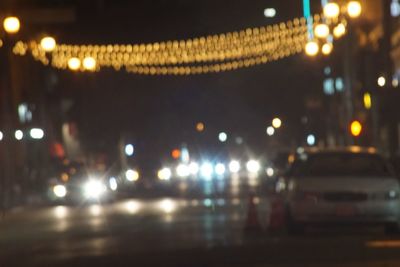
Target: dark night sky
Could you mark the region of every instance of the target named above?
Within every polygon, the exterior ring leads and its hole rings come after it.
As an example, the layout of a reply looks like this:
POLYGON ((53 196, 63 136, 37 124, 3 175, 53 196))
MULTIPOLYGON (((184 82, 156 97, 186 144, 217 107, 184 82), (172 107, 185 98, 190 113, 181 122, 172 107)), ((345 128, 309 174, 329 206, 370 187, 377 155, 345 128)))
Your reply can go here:
MULTIPOLYGON (((305 112, 304 107, 304 96, 311 93, 321 93, 321 62, 299 55, 281 61, 251 68, 226 73, 179 77, 165 77, 141 76, 108 70, 93 74, 71 73, 60 72, 58 90, 77 99, 79 116, 94 147, 100 147, 115 141, 121 131, 129 131, 142 143, 152 147, 160 147, 165 151, 179 144, 182 140, 189 141, 195 138, 194 126, 197 121, 204 121, 209 130, 208 139, 214 140, 218 131, 222 130, 245 137, 250 145, 256 146, 259 140, 266 138, 265 129, 273 116, 282 116, 295 130, 305 112)), ((50 25, 60 43, 139 43, 188 38, 243 29, 249 27, 260 26, 288 20, 302 15, 301 0, 205 0, 201 1, 180 0, 84 1, 19 1, 25 6, 77 6, 77 22, 69 25, 50 25), (275 19, 267 19, 262 15, 265 7, 276 7, 278 15, 275 19)))

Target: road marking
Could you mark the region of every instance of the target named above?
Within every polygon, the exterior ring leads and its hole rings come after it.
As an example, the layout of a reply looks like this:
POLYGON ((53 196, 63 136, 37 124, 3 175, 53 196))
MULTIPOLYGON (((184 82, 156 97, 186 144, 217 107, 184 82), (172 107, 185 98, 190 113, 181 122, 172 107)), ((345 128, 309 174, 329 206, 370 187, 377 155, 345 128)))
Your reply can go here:
POLYGON ((372 248, 400 248, 400 240, 379 240, 377 241, 372 241, 366 242, 366 246, 372 248))

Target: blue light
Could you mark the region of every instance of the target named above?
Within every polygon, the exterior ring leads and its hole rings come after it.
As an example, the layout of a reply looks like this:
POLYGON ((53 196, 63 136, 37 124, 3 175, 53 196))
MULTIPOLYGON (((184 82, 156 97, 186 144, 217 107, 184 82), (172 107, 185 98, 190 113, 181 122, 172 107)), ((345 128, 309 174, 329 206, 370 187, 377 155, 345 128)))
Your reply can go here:
POLYGON ((400 5, 399 0, 392 0, 391 7, 391 14, 393 17, 397 17, 400 16, 400 5))
POLYGON ((309 134, 311 135, 308 135, 307 140, 307 144, 310 146, 314 146, 316 142, 316 138, 313 134, 309 134))
POLYGON ((304 16, 305 18, 309 18, 311 15, 310 0, 303 0, 303 10, 304 16))
POLYGON ((323 90, 326 95, 333 95, 335 91, 334 84, 334 80, 329 78, 330 79, 325 79, 323 85, 323 90))
POLYGON ((337 91, 339 92, 343 92, 344 90, 344 82, 342 78, 337 78, 335 82, 335 86, 337 91))
POLYGON ((131 144, 127 144, 125 147, 125 154, 128 156, 132 156, 134 153, 134 146, 131 144))

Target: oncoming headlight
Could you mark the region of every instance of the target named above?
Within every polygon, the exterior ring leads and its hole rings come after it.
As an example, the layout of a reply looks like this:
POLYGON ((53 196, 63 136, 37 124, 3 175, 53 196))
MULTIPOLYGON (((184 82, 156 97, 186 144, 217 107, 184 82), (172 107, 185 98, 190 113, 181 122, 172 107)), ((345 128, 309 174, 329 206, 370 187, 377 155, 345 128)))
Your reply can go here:
POLYGON ((56 197, 60 198, 64 198, 66 196, 67 192, 67 190, 65 186, 63 185, 55 185, 53 188, 53 192, 56 197))
POLYGON ((98 198, 105 193, 106 189, 106 187, 101 181, 93 180, 89 180, 84 186, 84 196, 87 198, 98 198))

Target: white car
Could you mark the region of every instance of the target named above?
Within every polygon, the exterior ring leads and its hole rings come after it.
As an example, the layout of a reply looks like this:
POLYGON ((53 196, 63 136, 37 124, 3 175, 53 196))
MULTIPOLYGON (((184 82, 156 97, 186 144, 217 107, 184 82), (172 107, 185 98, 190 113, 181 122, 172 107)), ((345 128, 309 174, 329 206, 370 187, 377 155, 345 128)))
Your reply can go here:
POLYGON ((306 226, 317 224, 331 224, 335 225, 342 224, 377 224, 385 226, 386 232, 398 232, 400 224, 400 182, 386 161, 372 149, 364 149, 357 147, 326 150, 304 150, 290 157, 291 165, 285 177, 278 181, 277 190, 282 192, 285 197, 287 212, 288 229, 294 233, 303 231, 306 226))

